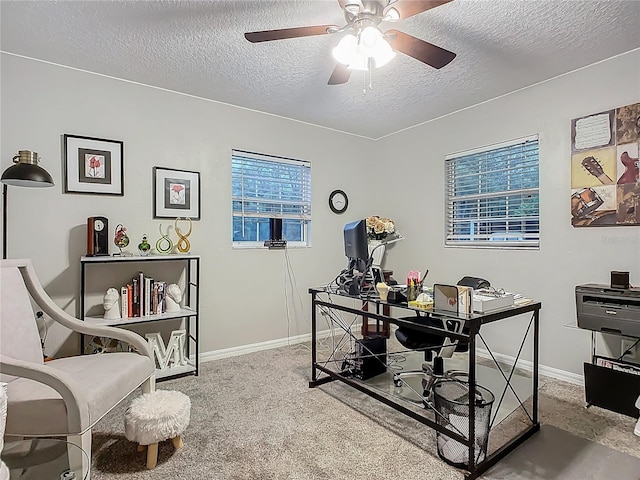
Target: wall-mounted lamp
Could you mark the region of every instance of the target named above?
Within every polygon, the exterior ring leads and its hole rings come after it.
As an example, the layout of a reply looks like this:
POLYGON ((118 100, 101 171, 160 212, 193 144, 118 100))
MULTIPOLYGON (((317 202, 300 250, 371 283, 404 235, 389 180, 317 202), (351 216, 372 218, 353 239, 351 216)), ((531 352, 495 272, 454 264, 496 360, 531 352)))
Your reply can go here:
POLYGON ((53 180, 50 174, 44 169, 38 165, 39 158, 37 153, 27 150, 21 150, 13 158, 14 165, 10 166, 4 171, 0 180, 3 184, 3 223, 2 227, 3 243, 3 259, 7 259, 7 217, 8 213, 7 200, 7 186, 32 187, 40 188, 54 186, 53 180))

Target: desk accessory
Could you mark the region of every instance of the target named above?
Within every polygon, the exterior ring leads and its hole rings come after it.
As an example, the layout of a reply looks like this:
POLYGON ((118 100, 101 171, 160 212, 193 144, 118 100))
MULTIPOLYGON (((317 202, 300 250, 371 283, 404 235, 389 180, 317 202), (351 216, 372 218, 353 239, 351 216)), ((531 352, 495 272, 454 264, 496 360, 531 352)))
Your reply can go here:
POLYGON ((395 304, 405 303, 407 302, 407 298, 403 291, 403 287, 393 286, 389 291, 387 297, 387 302, 395 304))
POLYGON ((100 256, 109 255, 108 246, 108 220, 106 217, 98 216, 87 218, 87 256, 100 256))
POLYGON ((473 292, 473 311, 481 313, 486 313, 490 311, 511 306, 514 304, 514 295, 510 293, 506 293, 498 294, 488 290, 481 289, 473 292))
POLYGON ((459 309, 458 294, 458 288, 454 285, 434 284, 434 310, 441 310, 451 312, 458 313, 459 309))
POLYGON ((386 283, 382 282, 378 282, 376 285, 376 288, 378 292, 381 301, 387 301, 388 295, 390 288, 386 283))

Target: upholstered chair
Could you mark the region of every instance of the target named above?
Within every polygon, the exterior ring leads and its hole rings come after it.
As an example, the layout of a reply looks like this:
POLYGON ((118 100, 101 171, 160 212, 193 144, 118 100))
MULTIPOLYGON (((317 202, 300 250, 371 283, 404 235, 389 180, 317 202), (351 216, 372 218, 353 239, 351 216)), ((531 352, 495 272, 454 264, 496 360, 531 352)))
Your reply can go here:
POLYGON ((90 471, 91 455, 91 428, 108 412, 140 386, 144 393, 155 390, 155 364, 150 348, 141 336, 125 329, 93 325, 73 317, 57 306, 47 294, 38 279, 30 260, 2 260, 0 272, 0 380, 8 384, 7 417, 5 435, 13 437, 66 437, 85 451, 90 461, 82 468, 90 471), (127 343, 134 351, 57 358, 45 364, 33 306, 48 318, 79 334, 113 338, 127 343))

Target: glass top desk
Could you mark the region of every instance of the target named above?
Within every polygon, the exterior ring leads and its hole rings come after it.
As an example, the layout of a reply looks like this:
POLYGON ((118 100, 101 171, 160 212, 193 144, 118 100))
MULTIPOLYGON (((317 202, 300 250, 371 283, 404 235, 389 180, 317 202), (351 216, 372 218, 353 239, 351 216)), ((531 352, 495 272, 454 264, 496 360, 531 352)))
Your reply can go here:
MULTIPOLYGON (((431 428, 469 449, 463 467, 466 480, 476 479, 539 430, 538 407, 538 368, 539 314, 542 303, 533 301, 525 305, 512 306, 487 313, 466 315, 449 312, 418 309, 408 306, 405 302, 400 304, 383 302, 376 297, 351 296, 330 287, 309 288, 312 305, 312 358, 310 387, 317 387, 332 381, 340 381, 431 428), (355 324, 363 318, 368 318, 468 343, 469 349, 467 356, 466 369, 467 404, 468 423, 461 430, 439 419, 437 410, 425 400, 419 405, 388 388, 381 388, 378 382, 355 375, 344 352, 344 348, 355 349, 356 342, 361 339, 354 336, 355 324), (478 382, 477 336, 481 339, 504 382, 504 390, 494 393, 496 405, 501 403, 507 391, 511 391, 517 399, 519 412, 524 412, 523 428, 509 436, 499 448, 480 456, 477 451, 476 395, 482 387, 478 382), (497 360, 480 334, 482 327, 495 322, 508 321, 523 315, 528 324, 522 338, 513 340, 520 345, 512 369, 508 371, 497 360), (521 399, 514 388, 514 374, 525 345, 529 345, 530 357, 530 399, 521 399), (319 316, 323 316, 329 324, 334 337, 331 348, 318 348, 318 324, 319 316), (442 324, 458 323, 460 327, 455 331, 423 323, 425 318, 440 320, 442 324), (350 321, 344 318, 351 315, 350 321)), ((396 353, 416 352, 410 350, 396 353)))
POLYGON ((2 454, 2 459, 10 470, 10 480, 88 480, 88 456, 85 451, 76 445, 60 439, 40 438, 6 442, 2 454), (83 462, 85 466, 83 477, 83 462))

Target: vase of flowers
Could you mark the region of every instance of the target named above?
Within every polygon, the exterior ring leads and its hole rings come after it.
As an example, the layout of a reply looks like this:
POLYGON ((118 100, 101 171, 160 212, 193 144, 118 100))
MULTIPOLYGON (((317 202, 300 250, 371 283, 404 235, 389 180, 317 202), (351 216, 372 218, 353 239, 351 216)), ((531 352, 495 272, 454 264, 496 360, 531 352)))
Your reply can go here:
POLYGON ((369 240, 371 240, 383 242, 390 239, 395 238, 396 234, 395 225, 391 219, 378 216, 370 216, 366 218, 366 227, 369 240))
POLYGON ((373 267, 381 267, 386 249, 386 245, 391 242, 402 238, 396 230, 394 222, 388 218, 377 216, 370 216, 366 218, 366 228, 369 241, 369 254, 371 258, 371 263, 373 267))

